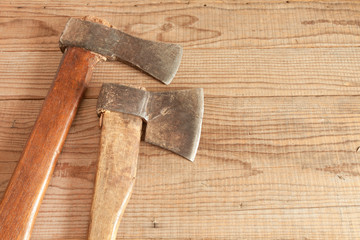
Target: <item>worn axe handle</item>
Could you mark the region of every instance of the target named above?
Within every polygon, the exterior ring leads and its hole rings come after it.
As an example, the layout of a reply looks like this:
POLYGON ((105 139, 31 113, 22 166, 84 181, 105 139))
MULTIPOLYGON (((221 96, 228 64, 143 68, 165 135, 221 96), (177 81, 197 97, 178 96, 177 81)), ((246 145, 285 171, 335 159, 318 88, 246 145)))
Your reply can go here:
POLYGON ((100 152, 95 184, 95 189, 91 211, 91 217, 88 240, 115 240, 120 221, 132 193, 135 182, 140 139, 141 137, 142 119, 138 117, 131 115, 115 112, 105 111, 102 117, 102 128, 100 146, 100 152))
POLYGON ((21 157, 9 183, 6 191, 0 206, 0 239, 5 240, 20 240, 29 239, 30 237, 37 213, 51 177, 58 157, 78 107, 80 101, 91 77, 93 68, 100 58, 95 54, 80 48, 68 48, 64 54, 54 81, 43 104, 42 108, 23 151, 21 157))

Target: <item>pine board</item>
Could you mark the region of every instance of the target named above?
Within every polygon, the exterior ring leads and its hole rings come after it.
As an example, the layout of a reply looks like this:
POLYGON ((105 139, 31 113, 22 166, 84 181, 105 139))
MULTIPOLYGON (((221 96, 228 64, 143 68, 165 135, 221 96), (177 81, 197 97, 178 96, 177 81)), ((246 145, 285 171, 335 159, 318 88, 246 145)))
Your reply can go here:
POLYGON ((2 0, 0 7, 0 199, 4 191, 27 139, 61 58, 57 40, 69 16, 95 15, 106 19, 122 30, 143 38, 181 43, 184 47, 184 57, 178 73, 170 86, 166 86, 121 63, 108 62, 99 64, 69 134, 38 216, 32 239, 86 239, 97 158, 100 133, 95 112, 96 98, 102 82, 113 82, 130 85, 143 86, 152 91, 201 87, 205 90, 205 112, 201 140, 196 161, 191 163, 169 152, 145 143, 141 144, 136 187, 120 227, 118 239, 356 239, 360 237, 360 195, 358 189, 360 182, 360 118, 359 69, 360 4, 356 1, 182 1, 69 1, 14 1, 2 0))
MULTIPOLYGON (((359 111, 360 97, 352 97, 353 103, 346 97, 335 97, 205 98, 205 113, 203 133, 196 161, 192 164, 168 152, 145 143, 141 144, 137 183, 119 231, 119 238, 204 238, 223 239, 238 238, 253 239, 266 237, 286 239, 291 238, 342 238, 354 239, 360 226, 358 192, 360 171, 357 148, 360 144, 359 111), (152 223, 156 219, 156 229, 152 223)), ((91 201, 99 136, 98 121, 95 112, 95 100, 89 99, 83 102, 64 147, 35 226, 34 239, 85 239, 91 201)), ((12 101, 1 104, 2 119, 0 131, 2 135, 0 151, 7 159, 1 158, 1 191, 3 191, 29 134, 42 100, 12 101)))
POLYGON ((69 16, 80 17, 87 15, 94 15, 107 19, 115 26, 134 35, 153 40, 160 40, 170 42, 178 42, 187 48, 237 48, 256 47, 260 48, 277 47, 304 47, 326 46, 331 47, 340 45, 357 46, 360 39, 359 32, 360 3, 356 1, 236 1, 123 1, 101 0, 92 2, 83 0, 77 1, 19 1, 3 0, 0 4, 2 10, 0 26, 0 46, 3 51, 37 51, 56 51, 58 38, 69 16))
MULTIPOLYGON (((150 77, 124 64, 116 62, 105 62, 98 64, 87 92, 84 98, 96 98, 103 82, 112 82, 130 85, 140 85, 152 91, 163 91, 167 89, 178 89, 196 87, 203 87, 207 97, 220 97, 287 96, 358 95, 360 91, 360 84, 359 80, 360 72, 360 49, 356 47, 339 47, 337 48, 294 48, 258 49, 190 49, 185 51, 180 68, 171 85, 167 86, 161 84, 150 77)), ((32 53, 26 52, 2 52, 0 58, 0 99, 44 99, 61 58, 61 51, 50 55, 44 52, 36 52, 32 53)))

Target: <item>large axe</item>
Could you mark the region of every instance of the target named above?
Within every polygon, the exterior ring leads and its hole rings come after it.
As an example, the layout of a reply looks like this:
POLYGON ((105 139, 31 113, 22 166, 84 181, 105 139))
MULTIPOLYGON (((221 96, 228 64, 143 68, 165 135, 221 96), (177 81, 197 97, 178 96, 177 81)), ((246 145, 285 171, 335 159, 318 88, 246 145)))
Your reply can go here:
POLYGON ((182 49, 179 45, 155 42, 140 39, 119 31, 108 24, 105 25, 95 20, 90 21, 71 18, 68 22, 60 38, 60 48, 64 53, 57 73, 23 151, 17 166, 12 176, 0 205, 0 240, 29 239, 35 220, 38 211, 66 137, 84 92, 90 80, 94 66, 101 60, 109 60, 125 62, 141 70, 166 84, 170 83, 178 69, 182 53, 182 49))
POLYGON ((135 182, 140 139, 142 133, 146 142, 162 147, 184 157, 190 161, 194 160, 199 144, 204 107, 203 92, 202 88, 165 92, 150 92, 135 88, 114 84, 103 84, 98 99, 97 110, 102 128, 100 144, 100 152, 95 184, 95 189, 92 206, 88 240, 115 240, 120 221, 131 195, 135 182))

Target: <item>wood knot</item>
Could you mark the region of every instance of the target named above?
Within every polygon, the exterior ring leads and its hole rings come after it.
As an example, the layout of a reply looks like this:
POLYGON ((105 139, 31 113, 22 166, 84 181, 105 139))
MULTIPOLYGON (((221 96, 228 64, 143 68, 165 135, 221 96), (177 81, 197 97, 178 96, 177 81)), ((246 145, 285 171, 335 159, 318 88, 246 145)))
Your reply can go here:
POLYGON ((171 23, 167 23, 163 24, 161 28, 163 31, 167 32, 173 29, 173 24, 171 23))

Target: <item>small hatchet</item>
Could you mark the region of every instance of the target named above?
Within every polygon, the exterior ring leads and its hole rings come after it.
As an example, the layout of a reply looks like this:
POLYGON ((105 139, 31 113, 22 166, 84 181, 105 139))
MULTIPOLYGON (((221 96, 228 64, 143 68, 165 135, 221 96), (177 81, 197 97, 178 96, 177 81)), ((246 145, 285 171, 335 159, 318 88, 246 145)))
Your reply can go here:
POLYGON ((170 83, 178 69, 182 53, 182 49, 179 45, 155 42, 140 39, 126 34, 99 20, 94 19, 90 21, 71 18, 68 22, 60 38, 60 48, 64 53, 54 80, 50 89, 15 170, 0 205, 0 240, 29 239, 42 200, 55 167, 59 155, 81 99, 90 80, 94 66, 101 60, 123 61, 141 70, 166 84, 170 83))
POLYGON ((203 92, 202 88, 165 92, 150 92, 135 88, 114 84, 103 84, 97 103, 97 112, 100 117, 100 123, 102 127, 100 145, 100 152, 95 184, 95 191, 92 206, 88 240, 115 240, 120 221, 131 195, 135 181, 140 139, 143 132, 145 142, 159 146, 182 156, 189 160, 193 161, 199 144, 203 114, 203 92), (143 120, 145 124, 142 131, 143 120))

